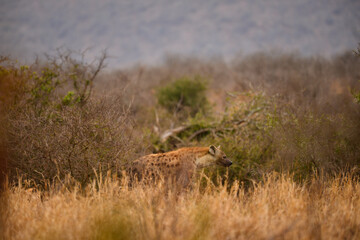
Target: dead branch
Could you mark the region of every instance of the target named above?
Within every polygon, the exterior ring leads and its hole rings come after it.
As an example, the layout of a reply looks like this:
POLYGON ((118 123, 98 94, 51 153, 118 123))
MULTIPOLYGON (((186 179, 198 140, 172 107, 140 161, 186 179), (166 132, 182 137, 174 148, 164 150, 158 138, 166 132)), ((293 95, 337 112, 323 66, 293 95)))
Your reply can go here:
POLYGON ((175 135, 173 135, 169 136, 175 139, 181 143, 184 144, 184 141, 180 138, 175 135))
POLYGON ((188 141, 190 141, 194 138, 200 134, 207 132, 213 131, 213 129, 211 128, 203 128, 205 129, 201 129, 193 133, 188 139, 188 141))
MULTIPOLYGON (((222 132, 235 130, 238 126, 244 123, 248 122, 249 118, 256 113, 262 110, 262 108, 258 108, 254 110, 249 112, 244 119, 238 119, 230 121, 232 123, 236 125, 234 127, 220 128, 213 126, 214 127, 211 126, 206 128, 200 129, 195 132, 189 137, 188 137, 187 141, 191 141, 192 140, 199 135, 206 132, 211 132, 214 137, 218 137, 217 132, 221 133, 222 132)), ((169 137, 173 137, 181 142, 184 142, 180 139, 176 135, 195 125, 184 125, 186 126, 182 126, 174 128, 169 129, 164 132, 160 135, 160 138, 161 142, 165 142, 169 137)), ((158 132, 158 128, 159 127, 155 126, 154 127, 155 132, 158 132)))
POLYGON ((190 127, 191 126, 181 126, 179 127, 167 130, 162 134, 161 134, 160 138, 161 142, 165 142, 169 137, 177 134, 181 132, 190 127))

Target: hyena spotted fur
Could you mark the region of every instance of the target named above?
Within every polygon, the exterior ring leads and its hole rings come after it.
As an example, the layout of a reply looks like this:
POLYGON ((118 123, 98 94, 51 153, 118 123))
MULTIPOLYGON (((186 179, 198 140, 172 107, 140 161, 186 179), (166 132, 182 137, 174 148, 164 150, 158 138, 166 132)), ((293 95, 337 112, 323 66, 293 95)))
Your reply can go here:
POLYGON ((131 165, 130 171, 133 176, 135 175, 140 179, 163 177, 165 179, 171 179, 184 186, 187 186, 192 180, 196 170, 213 165, 218 165, 226 167, 229 167, 232 163, 227 157, 225 153, 218 148, 212 145, 209 147, 187 147, 164 153, 152 154, 144 156, 134 161, 131 165))

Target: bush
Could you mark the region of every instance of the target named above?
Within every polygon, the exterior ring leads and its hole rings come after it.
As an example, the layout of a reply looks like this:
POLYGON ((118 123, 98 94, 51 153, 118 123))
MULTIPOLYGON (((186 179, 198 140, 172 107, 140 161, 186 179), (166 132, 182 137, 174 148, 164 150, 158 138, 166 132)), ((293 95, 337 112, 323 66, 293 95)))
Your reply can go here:
MULTIPOLYGON (((360 91, 358 92, 354 90, 352 90, 352 93, 356 102, 359 104, 360 104, 360 91)), ((354 54, 358 57, 360 57, 360 42, 359 45, 357 49, 358 50, 354 50, 354 54)))
POLYGON ((104 172, 111 169, 119 170, 131 155, 133 148, 133 141, 131 133, 132 122, 127 113, 116 109, 121 103, 115 101, 111 102, 105 100, 99 101, 91 100, 87 106, 81 108, 78 106, 60 109, 47 109, 41 115, 37 115, 30 106, 16 112, 10 116, 9 129, 8 133, 9 137, 8 145, 10 150, 12 174, 14 176, 16 171, 40 182, 45 179, 51 179, 55 177, 62 179, 69 174, 81 183, 85 183, 94 176, 94 169, 104 172))
POLYGON ((356 50, 354 50, 354 53, 355 55, 360 57, 360 42, 356 50))
POLYGON ((58 178, 63 180, 68 174, 78 181, 84 184, 94 177, 94 170, 99 170, 104 173, 110 169, 117 171, 123 166, 128 159, 133 158, 135 143, 132 132, 133 122, 129 115, 129 109, 120 98, 103 97, 93 98, 91 94, 91 86, 102 66, 104 58, 101 58, 96 66, 90 66, 77 62, 71 57, 65 58, 61 55, 58 61, 48 62, 46 66, 18 67, 14 64, 1 68, 0 83, 8 82, 13 79, 22 84, 21 91, 15 89, 11 95, 1 102, 1 109, 6 109, 5 123, 1 126, 6 134, 6 142, 9 154, 10 178, 15 179, 16 175, 20 174, 35 180, 40 183, 44 180, 58 178), (9 98, 16 99, 9 102, 9 98), (36 67, 41 70, 34 71, 36 67))
MULTIPOLYGON (((178 132, 174 137, 168 138, 162 146, 168 151, 170 145, 174 150, 179 144, 183 146, 199 146, 220 145, 222 150, 232 159, 233 165, 228 169, 216 167, 221 175, 228 171, 228 178, 232 181, 236 179, 240 179, 244 181, 251 179, 260 179, 265 171, 269 170, 268 164, 274 155, 274 151, 272 143, 271 131, 274 127, 277 120, 274 113, 274 102, 272 98, 268 98, 261 94, 248 93, 244 94, 233 94, 233 98, 229 99, 229 106, 224 114, 221 118, 217 118, 200 114, 188 119, 185 123, 186 128, 182 131, 178 132), (242 98, 246 98, 245 102, 242 98)), ((207 174, 215 171, 206 169, 207 174)))
MULTIPOLYGON (((293 55, 256 55, 231 65, 222 64, 218 62, 186 61, 170 66, 126 69, 113 75, 103 75, 104 81, 93 89, 93 83, 98 81, 97 75, 102 68, 104 58, 100 58, 95 65, 87 64, 66 53, 50 59, 43 65, 19 66, 5 58, 0 58, 0 106, 1 116, 0 133, 7 136, 0 138, 0 146, 8 146, 12 176, 18 171, 40 181, 44 178, 63 177, 68 174, 83 182, 92 177, 93 169, 102 169, 103 173, 109 169, 117 169, 124 163, 149 152, 167 151, 186 146, 197 146, 220 145, 234 163, 229 169, 228 178, 248 181, 258 179, 265 173, 271 171, 289 171, 299 180, 321 172, 335 174, 345 170, 353 169, 360 164, 360 120, 360 105, 354 103, 354 97, 348 89, 359 89, 358 72, 360 59, 349 52, 331 59, 315 58, 304 58, 293 55), (217 109, 209 112, 210 106, 206 97, 208 82, 199 77, 180 77, 186 74, 193 76, 205 76, 214 80, 208 93, 217 109), (155 96, 148 90, 159 86, 159 81, 170 79, 178 79, 157 89, 155 96), (235 93, 245 91, 235 83, 253 91, 245 94, 235 93), (118 95, 125 87, 127 96, 118 95), (102 97, 105 93, 114 97, 102 97), (119 77, 116 81, 108 76, 119 77), (139 142, 140 137, 146 141, 139 142)), ((227 170, 219 168, 219 173, 223 174, 227 170)))
POLYGON ((170 112, 174 113, 183 112, 188 112, 192 117, 198 112, 206 112, 208 109, 208 102, 205 95, 207 87, 206 81, 199 77, 190 78, 186 77, 183 77, 159 89, 156 94, 159 105, 165 108, 170 112))
MULTIPOLYGON (((176 140, 179 144, 197 146, 220 145, 222 149, 233 161, 233 165, 228 169, 215 167, 222 176, 228 171, 227 176, 230 181, 238 179, 250 184, 252 180, 260 180, 264 174, 272 171, 285 172, 290 172, 296 180, 300 181, 321 173, 328 175, 334 175, 343 171, 354 170, 360 164, 359 125, 357 119, 345 114, 321 114, 310 110, 294 109, 285 103, 278 97, 268 97, 263 94, 250 93, 244 94, 232 94, 228 107, 222 118, 217 120, 199 115, 189 119, 186 124, 187 128, 168 139, 163 146, 177 146, 172 143, 176 140)), ((207 174, 215 171, 206 169, 207 174)))

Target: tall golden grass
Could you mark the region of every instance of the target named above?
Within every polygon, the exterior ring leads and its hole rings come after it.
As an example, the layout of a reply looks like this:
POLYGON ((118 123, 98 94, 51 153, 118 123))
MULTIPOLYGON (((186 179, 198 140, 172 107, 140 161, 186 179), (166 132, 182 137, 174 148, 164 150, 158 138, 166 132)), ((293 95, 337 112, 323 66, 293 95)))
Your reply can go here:
POLYGON ((173 191, 163 182, 150 186, 145 186, 139 183, 130 188, 126 178, 119 179, 109 175, 94 181, 84 189, 76 185, 48 185, 45 191, 32 186, 32 182, 19 179, 17 186, 8 186, 2 196, 1 214, 3 225, 3 239, 170 239, 360 239, 360 182, 349 174, 325 180, 317 176, 305 183, 295 183, 290 175, 282 174, 271 174, 263 177, 263 180, 246 189, 238 181, 231 185, 221 184, 216 186, 209 181, 204 185, 199 182, 190 189, 180 191, 173 191))

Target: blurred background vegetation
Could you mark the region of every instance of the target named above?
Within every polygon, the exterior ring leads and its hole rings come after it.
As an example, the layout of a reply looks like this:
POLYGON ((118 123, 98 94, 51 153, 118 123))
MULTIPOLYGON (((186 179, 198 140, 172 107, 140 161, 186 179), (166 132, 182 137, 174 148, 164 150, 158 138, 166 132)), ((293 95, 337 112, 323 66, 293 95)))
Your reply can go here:
MULTIPOLYGON (((84 185, 93 178, 96 171, 105 173, 110 170, 119 173, 124 166, 136 158, 145 154, 167 151, 187 146, 198 146, 219 145, 235 163, 228 170, 228 178, 248 182, 260 179, 266 173, 274 171, 291 173, 295 180, 303 181, 314 175, 329 176, 348 171, 359 176, 360 152, 360 107, 359 103, 360 77, 360 59, 358 50, 329 58, 300 56, 275 52, 265 52, 237 58, 228 63, 218 58, 201 59, 171 56, 162 65, 154 66, 141 65, 113 71, 103 71, 107 57, 105 53, 90 63, 85 62, 82 53, 60 51, 54 56, 48 56, 47 61, 35 62, 29 66, 21 66, 14 60, 4 57, 0 59, 0 77, 1 145, 5 146, 10 179, 15 179, 20 175, 34 179, 39 183, 56 179, 62 181, 69 174, 84 185)), ((205 170, 210 174, 225 174, 225 168, 211 167, 205 170)))

